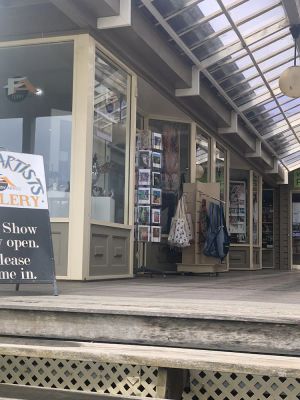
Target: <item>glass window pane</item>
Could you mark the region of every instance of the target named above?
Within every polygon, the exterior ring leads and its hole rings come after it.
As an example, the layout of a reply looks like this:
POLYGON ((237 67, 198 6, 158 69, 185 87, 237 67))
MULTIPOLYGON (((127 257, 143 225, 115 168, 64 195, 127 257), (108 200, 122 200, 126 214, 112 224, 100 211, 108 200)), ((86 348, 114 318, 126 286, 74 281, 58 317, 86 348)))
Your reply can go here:
POLYGON ((175 213, 179 195, 181 183, 190 181, 189 166, 189 161, 190 151, 189 153, 190 144, 189 140, 190 136, 190 124, 163 120, 157 120, 151 119, 149 122, 149 128, 152 132, 156 132, 162 135, 163 148, 162 155, 162 168, 161 172, 162 178, 162 194, 161 217, 161 221, 162 233, 165 234, 169 233, 171 221, 175 213))
POLYGON ((0 150, 6 150, 16 152, 22 152, 22 147, 23 125, 23 118, 0 118, 0 150))
POLYGON ((199 127, 197 127, 196 138, 196 181, 207 183, 209 179, 209 155, 210 141, 208 137, 203 133, 199 127))
POLYGON ((128 141, 127 135, 128 131, 129 109, 128 105, 129 99, 127 94, 130 84, 130 78, 126 72, 114 64, 98 51, 96 52, 94 103, 93 157, 92 164, 92 219, 105 222, 126 223, 124 214, 125 208, 125 192, 126 156, 128 141))
POLYGON ((4 48, 0 49, 1 64, 0 69, 0 79, 6 89, 1 92, 0 101, 0 147, 4 147, 8 150, 42 155, 44 159, 50 217, 68 217, 69 213, 70 172, 71 152, 72 112, 73 64, 73 42, 64 42, 62 43, 44 44, 4 48))

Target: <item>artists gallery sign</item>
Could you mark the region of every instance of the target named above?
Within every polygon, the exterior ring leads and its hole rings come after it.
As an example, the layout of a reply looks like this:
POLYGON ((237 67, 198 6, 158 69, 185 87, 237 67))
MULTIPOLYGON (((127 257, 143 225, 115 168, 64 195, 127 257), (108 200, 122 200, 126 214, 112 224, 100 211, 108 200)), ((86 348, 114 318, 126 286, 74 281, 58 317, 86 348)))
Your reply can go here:
POLYGON ((53 283, 56 288, 53 252, 45 178, 43 160, 41 156, 0 151, 0 283, 13 283, 18 285, 25 283, 53 283))

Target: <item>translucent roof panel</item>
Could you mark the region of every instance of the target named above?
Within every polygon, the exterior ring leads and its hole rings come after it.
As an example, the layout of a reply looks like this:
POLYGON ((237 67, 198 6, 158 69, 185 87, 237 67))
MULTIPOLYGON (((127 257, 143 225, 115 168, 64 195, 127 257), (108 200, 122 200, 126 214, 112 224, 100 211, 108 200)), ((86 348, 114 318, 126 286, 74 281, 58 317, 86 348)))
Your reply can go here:
POLYGON ((281 52, 283 48, 284 48, 288 45, 293 47, 293 39, 288 37, 285 37, 278 40, 272 42, 264 46, 258 50, 257 51, 253 51, 253 56, 257 62, 259 62, 261 58, 265 57, 268 53, 272 58, 272 54, 276 52, 281 52))
POLYGON ((288 60, 293 59, 294 55, 294 46, 293 46, 288 49, 284 51, 280 50, 279 53, 261 62, 258 60, 257 59, 258 64, 262 70, 265 70, 272 67, 274 65, 280 63, 284 63, 284 61, 288 60))
MULTIPOLYGON (((276 21, 280 18, 284 17, 284 11, 282 7, 281 6, 273 9, 256 17, 245 23, 239 25, 239 30, 242 34, 244 36, 251 34, 259 28, 263 28, 266 24, 269 25, 276 21)), ((257 1, 263 6, 266 0, 263 1, 259 0, 257 1)))
POLYGON ((234 20, 236 22, 249 16, 249 14, 258 13, 263 9, 267 7, 274 6, 279 3, 278 2, 277 0, 248 0, 248 1, 241 5, 229 11, 231 16, 234 20))
POLYGON ((294 50, 294 41, 289 30, 289 23, 281 0, 154 0, 150 2, 141 0, 143 4, 151 15, 159 21, 160 29, 164 29, 175 48, 193 64, 197 64, 195 57, 201 62, 203 74, 208 80, 240 116, 246 124, 256 129, 261 135, 266 137, 268 142, 277 153, 285 154, 288 148, 297 148, 300 133, 300 99, 291 99, 283 95, 279 89, 278 80, 283 71, 293 64, 294 50), (156 7, 156 12, 151 11, 152 6, 156 7), (156 17, 159 11, 160 17, 156 17))
POLYGON ((177 12, 179 12, 187 6, 192 1, 188 0, 163 0, 165 1, 158 0, 154 0, 153 3, 162 15, 162 16, 166 18, 173 14, 177 12))

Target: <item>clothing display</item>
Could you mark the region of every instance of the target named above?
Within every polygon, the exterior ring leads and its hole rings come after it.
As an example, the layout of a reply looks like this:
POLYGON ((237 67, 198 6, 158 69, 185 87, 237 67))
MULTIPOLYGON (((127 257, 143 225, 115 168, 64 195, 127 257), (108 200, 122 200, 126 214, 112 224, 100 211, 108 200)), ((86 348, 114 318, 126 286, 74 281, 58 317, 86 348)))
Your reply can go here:
POLYGON ((182 248, 182 263, 177 265, 177 272, 210 273, 216 273, 228 270, 228 265, 224 260, 229 250, 229 236, 226 225, 224 216, 223 201, 220 200, 220 183, 204 183, 199 182, 195 183, 183 183, 183 197, 186 202, 186 213, 191 215, 192 224, 195 234, 195 240, 191 241, 189 246, 182 248))
POLYGON ((207 234, 207 238, 204 247, 204 254, 207 256, 218 258, 222 261, 228 253, 230 244, 230 238, 228 233, 224 216, 223 204, 218 204, 211 202, 209 208, 209 225, 207 234))

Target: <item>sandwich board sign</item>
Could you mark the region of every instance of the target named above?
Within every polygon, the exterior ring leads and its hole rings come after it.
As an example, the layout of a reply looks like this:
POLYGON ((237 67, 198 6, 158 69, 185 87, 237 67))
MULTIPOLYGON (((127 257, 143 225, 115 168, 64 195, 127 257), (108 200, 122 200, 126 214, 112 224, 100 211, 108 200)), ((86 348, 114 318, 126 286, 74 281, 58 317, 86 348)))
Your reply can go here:
POLYGON ((43 157, 38 155, 0 151, 0 283, 7 283, 16 284, 17 291, 20 284, 32 283, 53 284, 54 294, 57 295, 57 289, 54 265, 54 261, 47 196, 44 168, 43 157))

